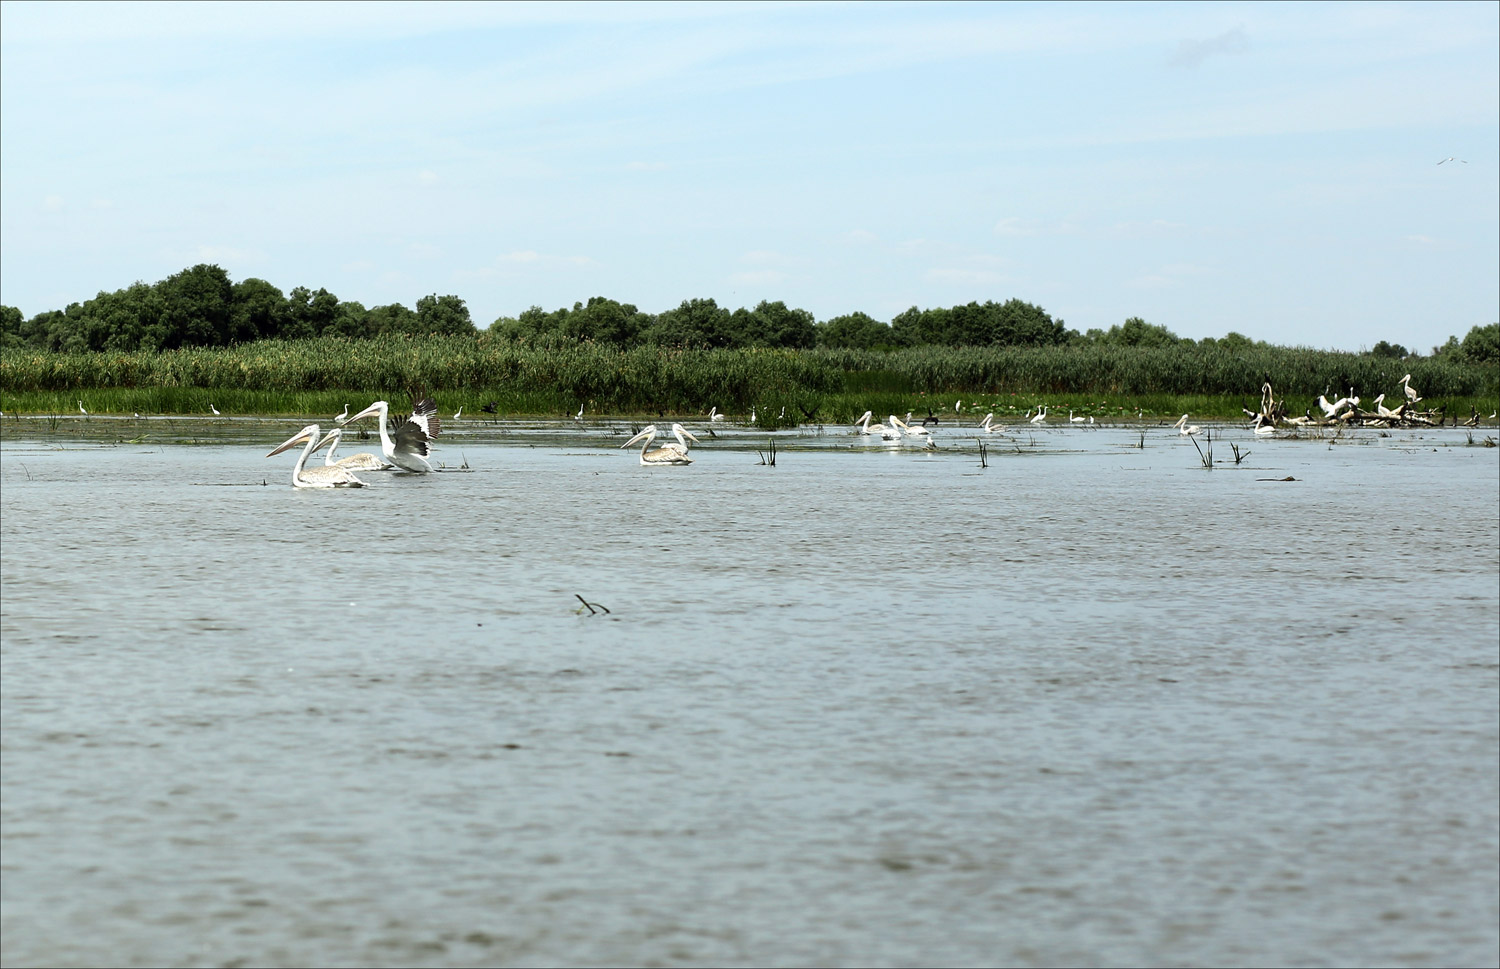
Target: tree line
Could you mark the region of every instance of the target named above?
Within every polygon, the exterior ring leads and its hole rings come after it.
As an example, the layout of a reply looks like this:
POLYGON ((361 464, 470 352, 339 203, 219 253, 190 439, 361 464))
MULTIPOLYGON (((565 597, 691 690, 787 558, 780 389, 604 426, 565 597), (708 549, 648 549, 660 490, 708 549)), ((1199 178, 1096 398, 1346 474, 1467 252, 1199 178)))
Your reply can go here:
MULTIPOLYGON (((678 306, 653 315, 610 298, 596 297, 551 311, 534 306, 514 317, 497 318, 484 333, 491 340, 543 348, 587 343, 620 348, 651 346, 709 349, 756 348, 886 350, 928 346, 1031 347, 1073 346, 1216 347, 1235 349, 1266 345, 1237 333, 1194 341, 1135 316, 1109 328, 1077 332, 1039 306, 1017 299, 921 309, 915 306, 884 322, 858 311, 819 322, 810 312, 772 300, 732 311, 709 298, 683 300, 678 306)), ((399 303, 367 308, 359 301, 343 301, 323 288, 296 287, 288 293, 257 277, 235 282, 217 265, 199 264, 152 285, 141 283, 26 319, 16 307, 0 306, 0 348, 31 347, 61 352, 162 350, 239 345, 267 339, 294 340, 327 337, 365 340, 390 335, 480 335, 463 300, 454 295, 424 295, 413 310, 399 303)), ((1500 323, 1474 327, 1464 340, 1452 337, 1432 354, 1473 362, 1500 362, 1500 323)), ((1383 340, 1370 351, 1373 355, 1397 358, 1417 355, 1383 340)))

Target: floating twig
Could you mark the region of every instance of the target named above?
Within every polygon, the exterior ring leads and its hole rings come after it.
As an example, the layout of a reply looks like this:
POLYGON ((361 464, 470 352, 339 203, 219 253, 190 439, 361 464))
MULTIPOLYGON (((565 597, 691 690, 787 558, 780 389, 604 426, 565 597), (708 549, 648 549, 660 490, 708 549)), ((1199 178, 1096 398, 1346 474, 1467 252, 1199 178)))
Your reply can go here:
MULTIPOLYGON (((584 599, 581 595, 575 594, 575 598, 579 600, 583 607, 588 609, 590 615, 597 614, 597 610, 607 614, 611 612, 601 604, 595 603, 590 603, 584 599)), ((581 613, 581 610, 575 610, 575 613, 581 613)))

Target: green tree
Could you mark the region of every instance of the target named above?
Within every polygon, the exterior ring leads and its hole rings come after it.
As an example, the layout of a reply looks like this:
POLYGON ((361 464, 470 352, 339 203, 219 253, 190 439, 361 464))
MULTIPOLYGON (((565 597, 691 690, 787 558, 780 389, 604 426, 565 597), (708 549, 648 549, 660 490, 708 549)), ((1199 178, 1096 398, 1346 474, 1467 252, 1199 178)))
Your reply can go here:
POLYGON ((1460 353, 1463 358, 1474 363, 1500 363, 1500 322, 1482 326, 1474 326, 1462 341, 1460 353))
POLYGON ((249 278, 233 285, 231 319, 229 330, 229 343, 238 343, 280 337, 290 315, 289 301, 280 289, 262 279, 249 278))
POLYGON ((1406 357, 1408 353, 1405 347, 1399 344, 1392 344, 1384 340, 1380 340, 1372 347, 1370 354, 1377 357, 1399 359, 1406 357))
POLYGON ((181 346, 215 346, 228 344, 233 300, 233 287, 226 272, 218 265, 200 264, 167 278, 155 287, 165 303, 165 340, 161 348, 173 348, 181 346))
POLYGON ((717 348, 733 346, 734 342, 731 313, 726 309, 720 308, 712 298, 684 300, 678 307, 661 313, 642 332, 642 342, 657 345, 690 348, 717 348))
POLYGON ((815 345, 817 337, 816 320, 810 312, 800 309, 790 309, 781 301, 772 302, 762 301, 752 310, 739 309, 732 314, 735 345, 781 348, 808 348, 815 345))
POLYGON ((891 327, 878 321, 861 311, 833 318, 820 325, 818 332, 818 345, 834 348, 865 349, 886 348, 894 345, 891 327))
POLYGON ((314 292, 300 285, 292 290, 288 298, 288 314, 280 335, 287 339, 307 339, 317 337, 335 323, 339 314, 339 300, 335 295, 322 288, 314 292))
POLYGON ((23 327, 26 320, 19 308, 10 306, 0 306, 0 347, 8 348, 24 346, 23 327))
POLYGON ((422 334, 441 335, 471 335, 475 332, 469 311, 462 299, 453 295, 438 296, 434 294, 418 299, 416 310, 418 331, 422 334))

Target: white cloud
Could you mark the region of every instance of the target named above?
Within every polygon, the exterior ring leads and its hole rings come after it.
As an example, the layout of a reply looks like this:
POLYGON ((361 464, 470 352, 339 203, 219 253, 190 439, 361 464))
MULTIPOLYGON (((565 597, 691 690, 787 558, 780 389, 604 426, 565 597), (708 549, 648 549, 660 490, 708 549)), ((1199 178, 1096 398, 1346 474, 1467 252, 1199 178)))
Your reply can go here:
POLYGON ((1197 68, 1208 57, 1218 54, 1233 54, 1242 53, 1249 49, 1249 41, 1243 26, 1237 26, 1217 36, 1199 40, 1182 40, 1169 62, 1173 67, 1197 68))

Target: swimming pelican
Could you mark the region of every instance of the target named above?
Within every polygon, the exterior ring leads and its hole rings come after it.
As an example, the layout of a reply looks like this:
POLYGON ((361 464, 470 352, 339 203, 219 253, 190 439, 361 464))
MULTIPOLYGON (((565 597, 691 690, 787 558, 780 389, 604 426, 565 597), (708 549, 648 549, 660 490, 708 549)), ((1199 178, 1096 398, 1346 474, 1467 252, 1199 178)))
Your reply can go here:
POLYGON ((210 410, 214 416, 220 416, 220 412, 211 402, 210 406, 210 410))
POLYGON ((1254 429, 1255 436, 1269 436, 1274 435, 1275 431, 1274 425, 1269 423, 1257 424, 1254 429))
POLYGON ((717 412, 716 406, 711 408, 709 415, 709 420, 712 422, 726 421, 726 416, 717 412))
POLYGON ((1200 427, 1196 425, 1188 426, 1186 423, 1189 415, 1185 414, 1173 426, 1179 429, 1180 435, 1195 435, 1200 433, 1200 427))
POLYGON ((1046 418, 1047 410, 1046 406, 1042 406, 1036 415, 1030 419, 1030 423, 1034 425, 1044 423, 1046 418))
POLYGON ((1415 403, 1423 399, 1418 394, 1418 393, 1410 384, 1411 374, 1406 374, 1401 381, 1404 387, 1405 394, 1409 402, 1415 403))
POLYGON ((872 412, 867 410, 856 424, 859 433, 866 436, 874 434, 881 436, 883 440, 899 440, 901 436, 900 429, 893 424, 869 424, 872 412))
POLYGON ((335 415, 334 419, 336 424, 341 424, 346 421, 349 413, 349 404, 345 403, 343 412, 339 415, 335 415))
POLYGON ((988 413, 979 428, 987 434, 1004 434, 1004 426, 993 423, 993 413, 988 413))
POLYGON ((276 455, 303 441, 307 442, 293 469, 292 485, 299 488, 365 487, 364 483, 346 468, 335 466, 316 467, 309 469, 304 468, 307 458, 328 440, 320 440, 319 425, 313 424, 305 427, 291 438, 268 453, 267 457, 276 455))
MULTIPOLYGON (((930 433, 925 426, 912 427, 907 421, 903 421, 894 415, 891 415, 887 418, 891 425, 897 428, 907 437, 924 437, 930 439, 930 433)), ((910 413, 907 418, 910 419, 910 413)))
POLYGON ((642 444, 639 463, 644 466, 670 466, 691 464, 693 459, 687 455, 687 444, 683 438, 684 434, 696 441, 697 439, 678 425, 674 425, 674 432, 678 438, 678 444, 669 444, 650 450, 650 445, 658 433, 655 425, 649 425, 621 446, 621 450, 630 447, 640 440, 642 444))
POLYGON ((1069 411, 1069 419, 1070 423, 1086 423, 1086 418, 1081 416, 1075 417, 1071 408, 1069 411))
POLYGON ((430 397, 414 403, 412 415, 400 421, 393 432, 388 429, 388 402, 383 400, 376 402, 349 419, 346 423, 353 423, 367 416, 378 415, 382 454, 388 462, 403 470, 415 473, 428 473, 434 471, 427 459, 431 452, 430 440, 440 433, 440 421, 436 414, 436 405, 430 397))
POLYGON ((390 470, 392 466, 373 454, 366 452, 350 455, 340 459, 335 459, 334 455, 341 442, 342 431, 336 428, 329 431, 318 449, 327 448, 325 456, 325 466, 336 466, 356 471, 390 470))

